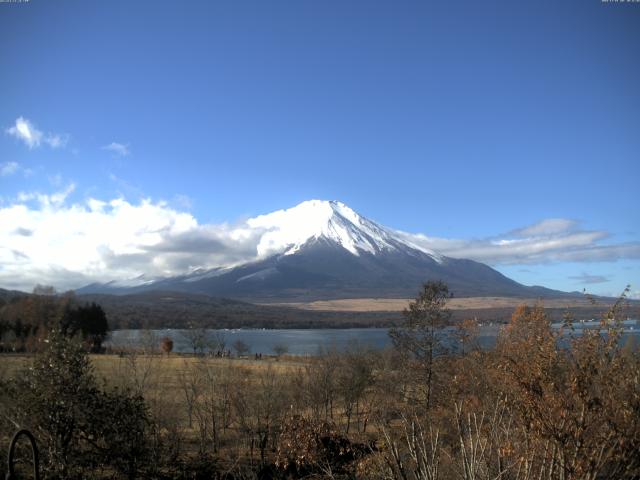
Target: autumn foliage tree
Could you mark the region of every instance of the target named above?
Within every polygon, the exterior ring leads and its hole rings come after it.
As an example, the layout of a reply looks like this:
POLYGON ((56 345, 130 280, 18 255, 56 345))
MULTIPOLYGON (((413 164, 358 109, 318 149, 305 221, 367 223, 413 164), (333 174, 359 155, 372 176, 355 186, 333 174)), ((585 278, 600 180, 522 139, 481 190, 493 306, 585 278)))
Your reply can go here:
POLYGON ((505 328, 498 341, 497 354, 498 387, 503 391, 522 428, 521 448, 524 462, 542 478, 580 479, 631 478, 640 466, 640 389, 640 358, 637 351, 626 351, 620 344, 620 324, 616 321, 615 308, 602 321, 599 328, 585 331, 579 335, 573 335, 569 323, 562 329, 554 329, 543 308, 538 305, 531 308, 523 306, 515 310, 510 324, 505 328))
MULTIPOLYGON (((4 305, 0 306, 0 343, 3 350, 24 351, 35 351, 41 348, 48 333, 55 329, 65 336, 73 337, 77 336, 81 338, 88 349, 95 353, 101 351, 103 342, 107 335, 109 328, 106 314, 100 305, 94 303, 86 304, 78 302, 72 292, 57 296, 49 293, 26 295, 14 298, 4 305)), ((40 287, 37 292, 44 291, 40 287)))
POLYGON ((169 337, 165 336, 160 341, 160 348, 162 352, 167 354, 168 355, 172 352, 174 345, 174 344, 173 340, 169 337))

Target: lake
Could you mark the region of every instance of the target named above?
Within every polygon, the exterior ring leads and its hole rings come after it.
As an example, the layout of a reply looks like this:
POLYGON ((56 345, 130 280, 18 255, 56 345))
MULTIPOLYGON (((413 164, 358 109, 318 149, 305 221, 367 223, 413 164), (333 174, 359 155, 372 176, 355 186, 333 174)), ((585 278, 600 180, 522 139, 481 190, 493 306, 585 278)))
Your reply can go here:
MULTIPOLYGON (((334 350, 343 351, 356 348, 383 349, 392 345, 386 328, 356 328, 351 329, 213 329, 206 330, 204 338, 198 340, 205 351, 219 349, 219 341, 223 338, 226 350, 232 349, 234 342, 240 340, 249 346, 250 353, 273 354, 275 345, 283 345, 291 355, 316 355, 323 350, 334 350)), ((117 330, 112 332, 105 345, 115 348, 148 346, 155 348, 159 343, 160 338, 167 336, 174 341, 173 351, 186 353, 193 352, 193 331, 176 329, 162 329, 158 330, 117 330)), ((478 343, 482 348, 492 348, 495 344, 500 325, 484 325, 479 328, 478 343)), ((640 321, 630 319, 623 322, 624 330, 622 342, 633 339, 637 346, 640 339, 640 321)), ((597 326, 598 322, 575 322, 576 333, 580 334, 583 330, 597 326)), ((561 324, 553 324, 557 329, 561 324)))

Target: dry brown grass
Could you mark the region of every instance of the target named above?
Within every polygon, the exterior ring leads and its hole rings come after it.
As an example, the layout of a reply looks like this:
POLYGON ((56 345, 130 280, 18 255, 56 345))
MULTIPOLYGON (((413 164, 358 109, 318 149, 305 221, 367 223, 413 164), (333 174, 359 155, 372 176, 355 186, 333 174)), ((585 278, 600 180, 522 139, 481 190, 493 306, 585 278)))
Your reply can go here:
MULTIPOLYGON (((212 367, 220 367, 229 366, 243 370, 249 373, 259 373, 270 368, 279 374, 285 375, 294 373, 308 364, 311 360, 305 357, 283 356, 279 360, 274 357, 264 357, 260 361, 252 358, 223 358, 201 357, 173 353, 167 356, 158 354, 150 355, 143 354, 135 356, 135 363, 142 369, 149 367, 157 381, 156 387, 168 392, 179 384, 179 377, 187 370, 203 363, 212 367)), ((131 368, 131 358, 114 354, 103 354, 99 355, 89 355, 98 377, 110 383, 120 384, 131 379, 134 373, 131 368)), ((29 366, 33 358, 33 354, 0 354, 0 379, 14 376, 23 369, 29 366)))
MULTIPOLYGON (((130 352, 124 355, 112 354, 89 355, 99 384, 110 388, 123 388, 132 393, 143 395, 153 422, 163 437, 171 440, 162 448, 178 448, 186 457, 195 456, 201 449, 200 423, 194 411, 193 421, 190 420, 185 397, 185 386, 190 385, 195 375, 200 375, 198 389, 201 395, 195 408, 203 414, 208 406, 206 396, 212 393, 202 376, 206 371, 215 376, 215 388, 212 394, 221 395, 222 382, 226 379, 232 382, 232 396, 252 399, 260 394, 265 379, 275 376, 277 384, 288 388, 290 378, 300 374, 313 359, 286 355, 279 358, 265 356, 258 361, 251 356, 247 358, 219 358, 204 356, 198 357, 186 354, 142 354, 130 352)), ((220 437, 218 441, 219 452, 226 469, 239 461, 244 464, 253 464, 256 460, 257 450, 250 447, 251 434, 243 431, 238 414, 233 410, 231 424, 227 427, 218 426, 220 437)), ((14 378, 31 365, 35 354, 0 354, 0 380, 14 378)), ((250 423, 255 421, 251 416, 260 410, 250 409, 247 413, 250 423)), ((207 448, 211 448, 211 439, 207 438, 207 448)))
POLYGON ((0 354, 0 379, 12 377, 18 372, 29 365, 33 355, 27 354, 0 354))
MULTIPOLYGON (((392 298, 365 298, 363 299, 344 299, 270 304, 274 305, 291 307, 305 310, 322 311, 367 312, 386 311, 400 311, 407 308, 412 299, 392 298)), ((538 299, 532 298, 527 299, 507 297, 469 297, 467 298, 453 298, 447 303, 447 307, 454 310, 501 308, 515 308, 522 304, 534 305, 538 299)), ((578 298, 574 299, 544 299, 544 308, 565 308, 586 307, 591 305, 587 298, 578 298)))

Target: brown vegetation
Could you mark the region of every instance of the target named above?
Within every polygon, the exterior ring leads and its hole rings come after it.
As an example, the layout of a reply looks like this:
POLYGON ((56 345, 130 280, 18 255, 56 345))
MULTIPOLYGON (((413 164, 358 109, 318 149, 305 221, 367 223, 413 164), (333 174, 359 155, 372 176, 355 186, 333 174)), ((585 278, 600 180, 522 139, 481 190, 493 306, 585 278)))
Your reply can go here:
POLYGON ((108 331, 109 327, 104 310, 97 304, 79 302, 72 291, 60 296, 54 294, 52 287, 37 286, 33 295, 16 295, 6 301, 0 298, 0 352, 34 352, 40 350, 44 340, 53 329, 59 330, 64 336, 77 336, 93 352, 99 352, 108 331))
MULTIPOLYGON (((320 300, 308 302, 268 303, 263 305, 290 307, 306 310, 348 312, 372 312, 381 311, 396 312, 408 308, 413 299, 405 298, 355 298, 351 299, 320 300)), ((465 297, 455 298, 450 299, 447 305, 450 310, 486 309, 505 308, 513 309, 522 304, 533 304, 538 300, 534 298, 500 297, 465 297)), ((572 297, 545 299, 545 308, 551 308, 571 309, 593 307, 592 302, 588 298, 577 296, 572 297)), ((608 299, 610 307, 616 300, 608 299)))
POLYGON ((164 336, 160 341, 160 350, 164 353, 168 355, 172 352, 174 344, 173 340, 171 338, 164 336))
MULTIPOLYGON (((325 352, 313 358, 239 359, 157 354, 158 341, 148 342, 148 351, 128 351, 119 356, 92 355, 96 377, 106 380, 104 394, 120 412, 144 412, 144 422, 139 424, 144 438, 135 444, 145 447, 122 464, 89 446, 85 437, 76 437, 68 457, 77 451, 100 467, 83 471, 84 478, 319 478, 508 480, 635 479, 640 473, 640 351, 621 344, 619 336, 624 297, 603 318, 599 329, 581 334, 574 333, 568 316, 563 331, 553 329, 542 305, 517 307, 492 352, 475 348, 476 324, 470 320, 452 331, 462 348, 447 352, 433 329, 447 321, 447 293, 443 285, 428 285, 406 312, 407 328, 395 333, 396 348, 382 352, 355 349, 347 353, 325 352), (143 411, 131 401, 144 398, 143 411), (118 398, 115 392, 129 392, 118 398)), ((8 367, 6 362, 30 362, 22 357, 2 357, 3 392, 10 392, 23 373, 22 366, 8 367)), ((6 411, 20 405, 21 397, 0 397, 0 428, 3 446, 15 425, 6 420, 6 411)), ((96 432, 112 441, 116 450, 131 441, 95 418, 96 432)), ((79 410, 74 414, 85 422, 93 417, 79 410)), ((43 445, 51 443, 43 433, 36 435, 43 445)), ((92 414, 107 416, 103 407, 92 414)))

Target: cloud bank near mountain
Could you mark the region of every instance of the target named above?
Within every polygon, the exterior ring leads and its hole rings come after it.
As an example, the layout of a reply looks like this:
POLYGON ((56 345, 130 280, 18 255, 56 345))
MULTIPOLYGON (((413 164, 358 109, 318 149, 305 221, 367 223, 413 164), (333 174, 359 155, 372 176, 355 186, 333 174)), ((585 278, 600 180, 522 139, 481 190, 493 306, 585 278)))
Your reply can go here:
MULTIPOLYGON (((71 184, 55 193, 24 192, 0 206, 0 287, 31 290, 35 284, 51 284, 60 289, 74 288, 93 282, 132 278, 143 274, 148 277, 174 275, 190 272, 198 268, 234 265, 259 259, 258 246, 266 230, 251 226, 251 221, 217 224, 202 224, 191 214, 172 207, 166 202, 145 199, 135 203, 120 197, 106 201, 93 198, 73 202, 69 200, 75 186, 71 184)), ((609 233, 603 230, 583 230, 579 223, 570 219, 545 219, 535 224, 517 228, 507 233, 484 239, 447 239, 403 232, 397 232, 412 243, 454 258, 467 258, 494 265, 541 264, 563 262, 602 262, 640 258, 640 243, 611 243, 609 233)))
POLYGON ((614 243, 604 243, 611 235, 605 230, 583 230, 578 222, 568 219, 546 219, 529 226, 489 238, 477 239, 452 239, 433 237, 420 234, 401 233, 417 244, 438 251, 444 255, 456 258, 467 258, 493 265, 528 265, 567 262, 610 262, 622 259, 640 259, 640 242, 614 243))

